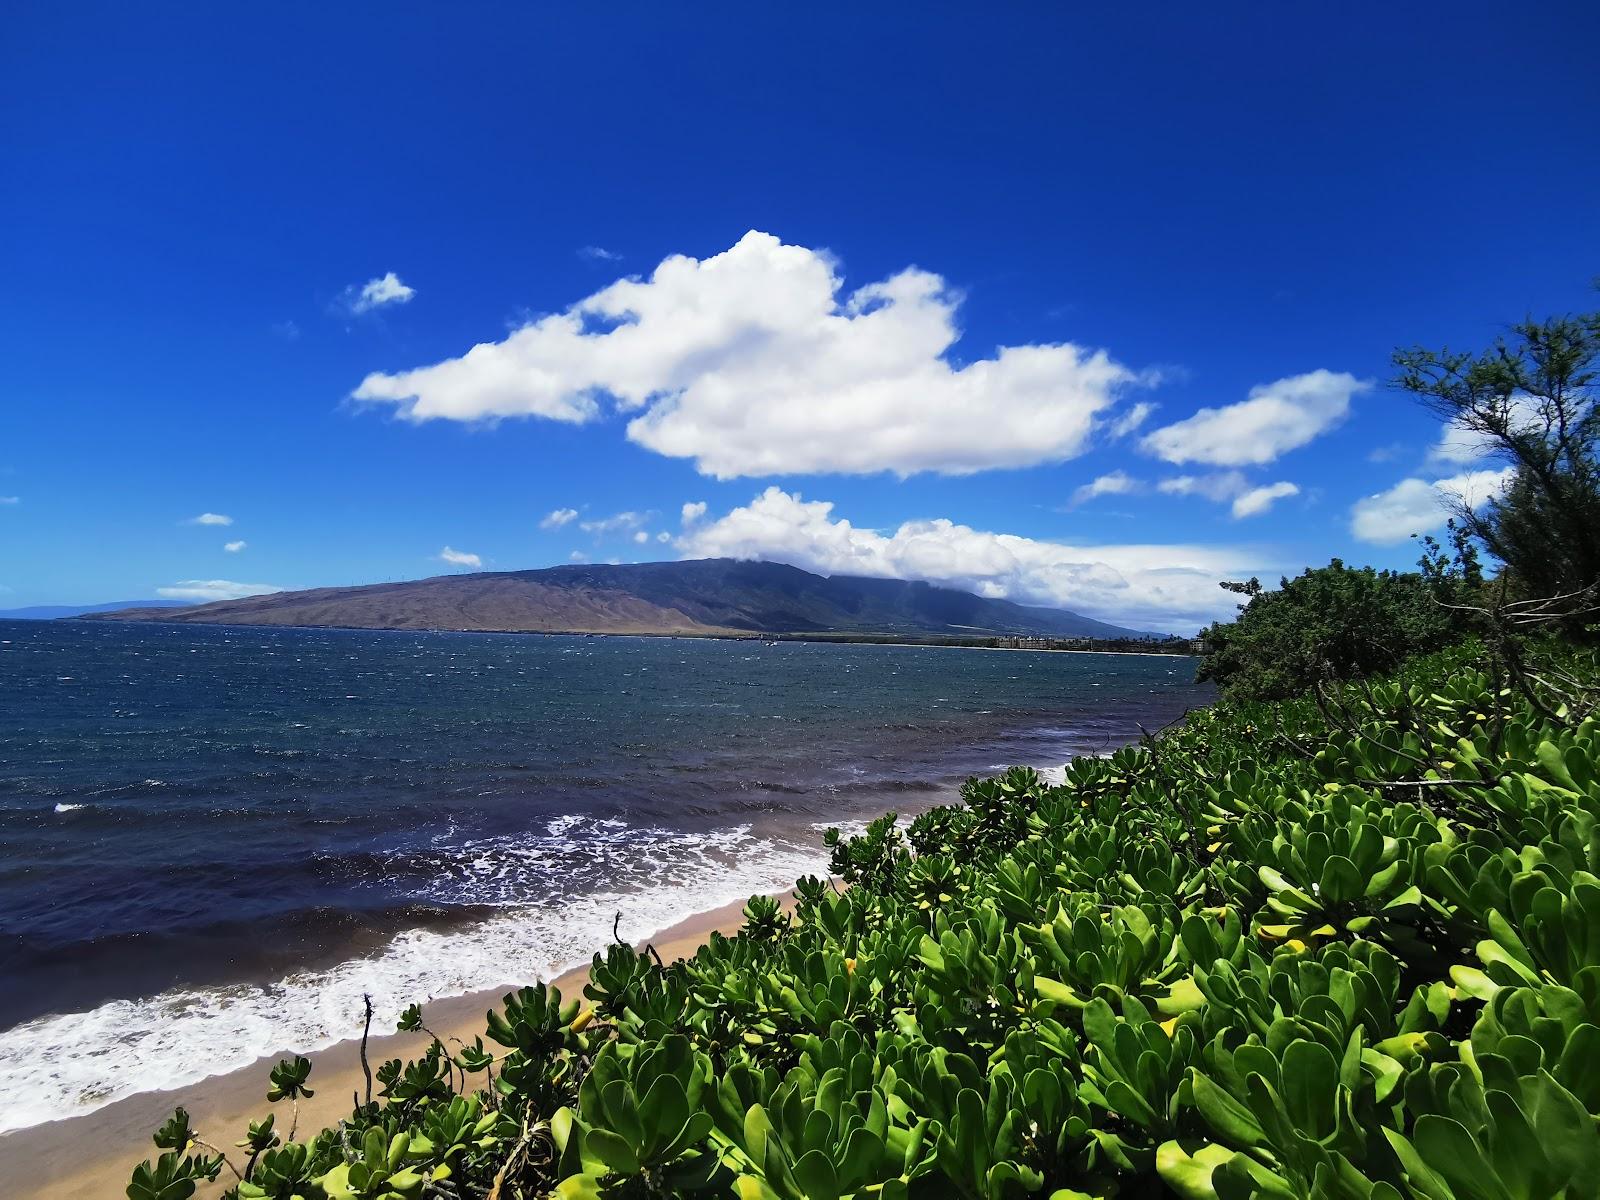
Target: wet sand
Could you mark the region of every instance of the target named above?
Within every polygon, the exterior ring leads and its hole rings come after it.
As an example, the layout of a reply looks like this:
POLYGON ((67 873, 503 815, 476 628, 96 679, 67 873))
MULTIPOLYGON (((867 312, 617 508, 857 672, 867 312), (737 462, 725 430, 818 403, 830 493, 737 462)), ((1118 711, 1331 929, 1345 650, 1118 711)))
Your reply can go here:
MULTIPOLYGON (((169 1091, 140 1093, 81 1116, 0 1134, 0 1192, 9 1200, 61 1200, 68 1197, 105 1200, 123 1196, 134 1165, 158 1154, 149 1137, 179 1105, 187 1109, 198 1136, 226 1151, 237 1164, 243 1160, 232 1144, 243 1137, 249 1121, 276 1112, 278 1129, 286 1135, 290 1118, 289 1105, 266 1102, 269 1070, 278 1059, 297 1053, 291 1046, 248 1067, 169 1091)), ((359 1059, 359 1028, 350 1039, 311 1054, 313 1097, 299 1106, 299 1133, 302 1139, 346 1116, 366 1086, 359 1059)), ((427 1002, 423 1019, 454 1050, 453 1039, 470 1040, 484 1033, 486 1011, 499 1007, 506 988, 427 1002)), ((713 931, 732 933, 742 925, 742 901, 693 916, 649 939, 665 961, 691 956, 713 931)), ((374 1033, 368 1044, 368 1059, 373 1068, 387 1058, 417 1058, 428 1046, 426 1034, 374 1033)), ((588 968, 579 968, 554 980, 565 999, 581 998, 588 968)), ((225 1166, 217 1185, 195 1193, 202 1197, 218 1195, 234 1178, 225 1166)))

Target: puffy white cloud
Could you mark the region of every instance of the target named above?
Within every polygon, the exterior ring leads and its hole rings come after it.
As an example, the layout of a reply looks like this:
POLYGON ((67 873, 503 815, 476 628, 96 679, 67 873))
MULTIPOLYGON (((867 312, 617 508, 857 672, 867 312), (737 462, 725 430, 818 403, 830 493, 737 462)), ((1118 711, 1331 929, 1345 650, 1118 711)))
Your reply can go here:
POLYGON ((1074 491, 1071 503, 1074 507, 1100 496, 1107 495, 1129 494, 1142 488, 1143 484, 1120 469, 1098 477, 1086 484, 1080 486, 1074 491))
POLYGON ((1479 505, 1499 496, 1515 476, 1515 468, 1467 472, 1429 482, 1418 478, 1409 478, 1380 493, 1361 499, 1352 508, 1351 531, 1357 539, 1376 544, 1397 544, 1415 535, 1442 527, 1457 504, 1479 505))
POLYGON ((693 524, 704 516, 708 507, 706 502, 687 502, 682 505, 681 514, 681 524, 686 527, 693 524))
POLYGON ((247 542, 243 539, 226 542, 223 547, 224 551, 228 553, 238 553, 244 550, 247 546, 247 542))
POLYGON ((500 341, 479 344, 458 358, 400 373, 370 373, 352 395, 358 400, 392 404, 405 419, 478 421, 533 416, 571 422, 593 420, 608 396, 621 411, 638 411, 626 429, 630 440, 664 455, 693 459, 701 473, 721 477, 817 472, 964 473, 1066 460, 1081 452, 1135 374, 1105 354, 1068 343, 1009 346, 956 366, 945 356, 959 336, 955 317, 961 298, 940 276, 913 267, 845 294, 834 262, 826 254, 752 230, 729 250, 705 259, 670 256, 646 279, 622 279, 564 311, 536 319, 500 341))
POLYGON ((1241 519, 1268 512, 1277 499, 1298 495, 1300 490, 1296 484, 1286 481, 1280 481, 1270 484, 1252 488, 1235 497, 1231 509, 1234 519, 1241 519))
POLYGON ((647 544, 650 540, 650 534, 644 530, 638 530, 633 535, 633 541, 637 544, 647 544))
POLYGON ((619 533, 630 532, 639 528, 649 521, 652 514, 647 512, 623 511, 609 517, 580 522, 579 528, 598 537, 619 533))
POLYGON ((1249 480, 1239 471, 1211 472, 1203 475, 1184 475, 1162 480, 1156 485, 1159 492, 1175 495, 1197 495, 1218 503, 1226 502, 1242 494, 1250 488, 1249 480))
POLYGON ((477 568, 482 566, 482 560, 479 555, 455 550, 446 544, 437 557, 442 561, 451 565, 477 568))
POLYGON ((749 504, 684 532, 675 543, 685 557, 729 557, 781 561, 823 573, 921 579, 1026 603, 1065 607, 1131 627, 1184 632, 1234 611, 1233 598, 1218 587, 1219 580, 1259 571, 1264 565, 1256 553, 1245 548, 1176 544, 1078 546, 974 529, 943 519, 905 522, 891 534, 853 526, 849 520, 832 516, 834 505, 769 487, 749 504))
POLYGON ((285 589, 274 585, 236 582, 225 580, 182 580, 171 586, 156 588, 157 594, 164 598, 204 602, 239 599, 257 595, 277 593, 285 589))
POLYGON ((570 523, 578 517, 578 510, 571 508, 559 508, 548 513, 539 523, 539 527, 544 530, 552 530, 562 528, 570 523))
POLYGON ((664 530, 656 534, 656 541, 663 544, 670 543, 673 539, 673 534, 664 530))
POLYGON ((350 311, 355 314, 362 314, 378 308, 409 302, 416 294, 414 289, 404 284, 391 270, 384 275, 370 280, 358 288, 353 287, 346 289, 345 299, 350 311))
POLYGON ((582 551, 578 550, 572 550, 569 555, 569 561, 575 563, 586 563, 588 560, 588 555, 582 551))
POLYGON ((211 526, 231 526, 234 522, 231 516, 209 512, 205 512, 197 516, 189 519, 185 523, 190 525, 211 526))
POLYGON ((1218 408, 1203 408, 1190 417, 1154 431, 1141 440, 1142 449, 1176 465, 1193 462, 1224 466, 1268 463, 1335 427, 1347 417, 1351 396, 1372 386, 1347 374, 1318 370, 1252 388, 1246 400, 1218 408))

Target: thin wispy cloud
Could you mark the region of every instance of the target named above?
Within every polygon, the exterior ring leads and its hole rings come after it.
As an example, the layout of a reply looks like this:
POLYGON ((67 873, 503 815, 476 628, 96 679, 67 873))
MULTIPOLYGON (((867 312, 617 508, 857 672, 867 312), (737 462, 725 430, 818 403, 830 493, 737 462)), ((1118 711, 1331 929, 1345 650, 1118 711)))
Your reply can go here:
POLYGON ((207 511, 186 520, 184 524, 200 526, 230 526, 235 522, 231 516, 207 511))
POLYGON ((1242 519, 1263 514, 1269 511, 1277 500, 1298 495, 1301 489, 1292 482, 1281 481, 1249 489, 1234 499, 1230 508, 1234 519, 1242 519))
POLYGON ((248 543, 244 540, 234 540, 224 544, 223 548, 226 553, 238 553, 242 551, 246 548, 248 543))
POLYGON ((585 245, 578 250, 579 256, 590 261, 605 262, 614 262, 619 261, 624 257, 620 254, 596 245, 585 245))
POLYGON ((578 517, 578 510, 571 508, 559 508, 548 513, 539 523, 539 527, 544 530, 554 530, 566 526, 578 517))
POLYGON ((579 529, 599 537, 636 530, 648 522, 653 514, 647 512, 623 511, 609 517, 580 522, 579 529))
POLYGON ((1123 471, 1119 470, 1100 476, 1076 489, 1070 501, 1070 507, 1077 507, 1100 496, 1132 494, 1142 489, 1143 484, 1123 471))

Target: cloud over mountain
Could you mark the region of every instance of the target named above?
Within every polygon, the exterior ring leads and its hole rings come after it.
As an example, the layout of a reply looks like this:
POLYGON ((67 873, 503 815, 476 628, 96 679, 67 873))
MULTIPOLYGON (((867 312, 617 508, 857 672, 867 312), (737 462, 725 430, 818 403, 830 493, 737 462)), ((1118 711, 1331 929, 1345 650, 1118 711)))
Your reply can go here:
POLYGON ((923 580, 968 589, 982 596, 1064 607, 1143 628, 1190 632, 1198 625, 1233 612, 1232 598, 1217 586, 1220 580, 1259 569, 1258 555, 1246 548, 1172 544, 1082 546, 978 530, 943 519, 908 521, 890 533, 856 527, 847 519, 834 516, 832 502, 810 501, 774 486, 723 516, 694 525, 675 541, 685 557, 763 558, 821 572, 923 580))

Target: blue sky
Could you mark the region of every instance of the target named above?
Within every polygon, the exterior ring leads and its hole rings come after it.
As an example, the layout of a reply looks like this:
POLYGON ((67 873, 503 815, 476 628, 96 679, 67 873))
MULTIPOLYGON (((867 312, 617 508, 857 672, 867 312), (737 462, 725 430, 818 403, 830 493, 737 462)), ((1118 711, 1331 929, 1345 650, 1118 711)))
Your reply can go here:
POLYGON ((0 44, 0 340, 0 607, 369 582, 458 570, 735 552, 834 570, 916 575, 1150 627, 1184 629, 1229 607, 1216 578, 1292 571, 1330 558, 1406 566, 1443 490, 1493 488, 1496 469, 1385 384, 1397 344, 1483 346, 1516 317, 1594 307, 1600 244, 1596 9, 1577 4, 1490 6, 1041 6, 809 6, 273 6, 246 17, 179 6, 12 6, 0 44))

